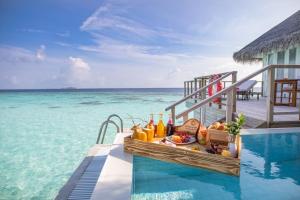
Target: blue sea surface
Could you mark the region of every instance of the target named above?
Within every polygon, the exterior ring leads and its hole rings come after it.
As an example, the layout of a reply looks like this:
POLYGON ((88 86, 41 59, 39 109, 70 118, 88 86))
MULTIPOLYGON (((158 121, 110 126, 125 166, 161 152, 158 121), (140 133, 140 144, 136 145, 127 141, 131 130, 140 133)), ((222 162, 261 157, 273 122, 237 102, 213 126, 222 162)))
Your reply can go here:
MULTIPOLYGON (((150 113, 158 113, 162 111, 169 105, 183 96, 183 89, 87 89, 85 90, 36 90, 0 91, 0 199, 10 200, 21 199, 40 199, 45 200, 54 198, 60 188, 68 179, 84 157, 91 146, 95 143, 100 125, 111 113, 116 113, 125 119, 125 127, 131 127, 132 123, 127 114, 148 120, 150 113)), ((105 143, 112 142, 116 131, 112 128, 107 134, 105 143)), ((136 123, 140 123, 142 121, 135 119, 136 123)))
POLYGON ((264 200, 300 200, 300 130, 299 133, 273 134, 259 134, 242 136, 243 146, 241 158, 241 169, 239 177, 224 174, 202 169, 171 163, 169 163, 142 157, 134 156, 134 179, 132 200, 149 200, 151 199, 162 200, 166 199, 171 200, 264 200))

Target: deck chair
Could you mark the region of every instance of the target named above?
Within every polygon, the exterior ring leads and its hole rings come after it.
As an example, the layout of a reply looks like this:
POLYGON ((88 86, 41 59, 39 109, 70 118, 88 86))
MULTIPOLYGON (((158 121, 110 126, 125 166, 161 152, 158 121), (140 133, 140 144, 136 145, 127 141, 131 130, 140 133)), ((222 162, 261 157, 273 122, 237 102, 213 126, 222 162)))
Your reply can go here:
MULTIPOLYGON (((250 95, 254 96, 253 95, 253 87, 256 85, 257 81, 255 80, 248 80, 244 82, 236 88, 237 90, 237 98, 239 99, 240 94, 242 96, 242 100, 249 100, 250 95)), ((256 99, 259 99, 259 96, 257 96, 258 98, 256 99)), ((256 95, 258 95, 257 93, 256 95)))

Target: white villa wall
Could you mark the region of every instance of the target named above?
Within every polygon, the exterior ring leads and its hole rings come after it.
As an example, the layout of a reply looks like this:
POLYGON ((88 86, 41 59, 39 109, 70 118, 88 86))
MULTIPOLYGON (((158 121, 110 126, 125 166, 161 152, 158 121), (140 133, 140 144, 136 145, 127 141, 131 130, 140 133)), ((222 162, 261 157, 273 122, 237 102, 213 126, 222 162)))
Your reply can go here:
MULTIPOLYGON (((291 47, 284 52, 284 62, 283 64, 300 64, 300 45, 296 45, 298 46, 291 47), (290 49, 294 49, 292 48, 296 48, 296 54, 295 63, 290 63, 289 56, 290 49)), ((278 51, 273 51, 263 55, 263 67, 264 67, 271 64, 281 64, 283 63, 277 63, 278 53, 278 52, 282 52, 280 50, 278 51), (272 60, 270 59, 269 61, 270 56, 268 55, 272 54, 273 56, 272 60)), ((283 78, 298 79, 300 79, 300 69, 284 69, 283 78), (295 70, 294 74, 293 76, 289 76, 289 70, 295 70)), ((266 72, 264 72, 262 77, 264 84, 264 94, 268 94, 266 92, 267 88, 267 84, 265 84, 267 80, 267 76, 266 72)), ((278 79, 277 74, 277 69, 275 72, 275 79, 278 79)), ((290 73, 292 73, 291 71, 290 73)))

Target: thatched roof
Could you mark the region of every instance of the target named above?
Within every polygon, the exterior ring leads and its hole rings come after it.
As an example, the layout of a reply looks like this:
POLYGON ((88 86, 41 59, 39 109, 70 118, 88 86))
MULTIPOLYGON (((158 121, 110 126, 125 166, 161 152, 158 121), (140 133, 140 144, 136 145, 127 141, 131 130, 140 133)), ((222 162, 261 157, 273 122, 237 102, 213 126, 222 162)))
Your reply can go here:
POLYGON ((300 10, 276 26, 271 29, 249 44, 237 52, 236 51, 233 55, 234 60, 238 62, 251 62, 261 60, 263 54, 271 51, 272 50, 284 50, 290 47, 300 43, 300 10))

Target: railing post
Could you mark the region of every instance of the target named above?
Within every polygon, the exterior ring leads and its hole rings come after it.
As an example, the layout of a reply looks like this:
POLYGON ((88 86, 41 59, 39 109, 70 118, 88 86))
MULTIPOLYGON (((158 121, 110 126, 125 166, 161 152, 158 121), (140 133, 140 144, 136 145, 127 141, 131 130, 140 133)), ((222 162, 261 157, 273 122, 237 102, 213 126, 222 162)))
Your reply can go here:
POLYGON ((171 110, 171 116, 173 123, 174 126, 175 124, 175 119, 176 121, 175 114, 175 107, 172 107, 171 110))
MULTIPOLYGON (((204 124, 205 124, 206 120, 206 110, 205 106, 201 107, 200 109, 201 123, 204 124)), ((206 97, 206 90, 204 91, 202 91, 201 96, 201 100, 205 99, 206 97)), ((200 79, 202 80, 202 87, 206 86, 206 79, 204 78, 200 79)))
MULTIPOLYGON (((202 80, 203 79, 199 79, 199 86, 198 84, 199 88, 199 89, 203 87, 202 80)), ((201 93, 198 94, 199 99, 201 99, 201 93)))
POLYGON ((191 93, 190 94, 194 93, 193 92, 193 81, 190 81, 190 91, 191 93))
POLYGON ((183 118, 183 122, 186 122, 188 119, 188 113, 184 115, 183 118))
MULTIPOLYGON (((232 112, 236 112, 236 86, 235 88, 233 88, 232 92, 233 94, 232 105, 233 103, 232 108, 232 112)), ((232 84, 236 83, 237 79, 237 72, 234 72, 232 75, 232 84)))
POLYGON ((261 85, 261 97, 265 96, 264 95, 264 82, 262 80, 261 85))
POLYGON ((234 93, 233 89, 227 92, 226 108, 226 123, 230 123, 232 121, 233 109, 233 105, 234 93))
POLYGON ((186 97, 186 82, 184 82, 184 97, 186 97))
POLYGON ((270 67, 267 72, 268 79, 266 80, 268 81, 267 88, 267 127, 271 127, 270 126, 273 121, 274 97, 274 76, 275 72, 274 67, 270 67))
MULTIPOLYGON (((197 78, 194 78, 194 91, 197 91, 197 78)), ((194 99, 195 99, 195 103, 197 103, 197 100, 198 94, 195 94, 194 99)))

